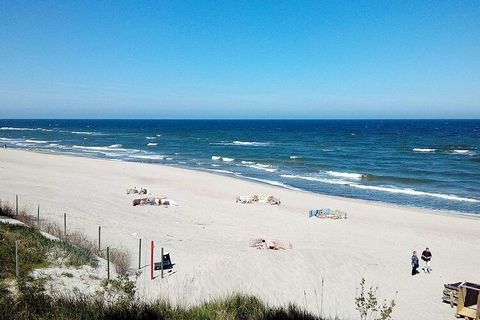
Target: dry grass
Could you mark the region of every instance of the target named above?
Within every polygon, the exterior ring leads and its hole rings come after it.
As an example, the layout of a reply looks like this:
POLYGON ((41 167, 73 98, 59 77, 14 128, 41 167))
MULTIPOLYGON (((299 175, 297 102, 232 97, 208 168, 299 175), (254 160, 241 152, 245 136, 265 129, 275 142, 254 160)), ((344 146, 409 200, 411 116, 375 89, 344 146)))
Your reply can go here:
POLYGON ((118 248, 120 249, 114 249, 110 254, 110 259, 111 261, 114 265, 117 273, 122 275, 126 274, 129 268, 131 259, 131 255, 127 250, 123 248, 118 248))
MULTIPOLYGON (((93 255, 95 255, 107 259, 106 252, 105 250, 99 250, 96 242, 88 238, 83 234, 78 232, 68 233, 65 235, 64 227, 56 223, 43 221, 45 222, 40 224, 39 229, 70 244, 86 250, 93 255)), ((110 250, 110 260, 113 264, 117 273, 123 276, 128 271, 131 259, 131 255, 125 248, 119 248, 110 250)), ((18 220, 30 227, 38 227, 36 217, 28 214, 26 210, 21 210, 17 216, 15 210, 10 206, 8 202, 0 203, 0 216, 7 216, 18 220)))

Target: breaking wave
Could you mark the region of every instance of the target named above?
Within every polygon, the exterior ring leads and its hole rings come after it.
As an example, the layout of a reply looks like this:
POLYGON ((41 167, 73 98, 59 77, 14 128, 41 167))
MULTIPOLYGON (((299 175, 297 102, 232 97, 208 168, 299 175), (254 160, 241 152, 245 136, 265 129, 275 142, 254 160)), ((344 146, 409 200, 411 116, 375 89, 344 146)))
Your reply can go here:
POLYGON ((324 179, 324 178, 306 176, 290 175, 280 175, 285 178, 299 179, 311 181, 315 181, 332 184, 348 185, 348 186, 359 189, 379 191, 384 192, 417 196, 422 196, 438 198, 455 201, 460 201, 476 203, 480 201, 477 199, 461 197, 456 195, 448 194, 434 193, 421 191, 409 188, 400 188, 392 186, 376 186, 364 185, 343 180, 324 179))
POLYGON ((331 171, 326 171, 325 173, 330 176, 334 177, 343 178, 354 180, 361 180, 362 178, 366 178, 366 175, 362 174, 354 173, 341 172, 331 171))
POLYGON ((413 148, 412 151, 415 152, 424 152, 422 153, 434 152, 437 150, 433 148, 413 148))
POLYGON ((236 141, 228 142, 223 141, 221 142, 213 142, 209 144, 214 145, 234 146, 250 146, 259 147, 268 146, 272 144, 268 142, 244 141, 234 140, 236 141))

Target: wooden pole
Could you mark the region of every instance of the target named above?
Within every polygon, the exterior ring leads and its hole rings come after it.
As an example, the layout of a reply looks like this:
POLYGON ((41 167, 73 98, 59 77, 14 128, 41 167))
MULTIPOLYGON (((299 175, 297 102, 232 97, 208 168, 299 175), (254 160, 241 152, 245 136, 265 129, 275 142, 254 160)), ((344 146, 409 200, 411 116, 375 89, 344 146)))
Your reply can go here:
POLYGON ((19 241, 17 241, 19 240, 15 241, 15 257, 16 273, 16 277, 19 278, 19 262, 18 251, 19 241))
POLYGON ((150 266, 150 270, 151 280, 155 279, 154 278, 154 246, 154 242, 155 241, 151 240, 151 254, 150 259, 151 261, 150 266))
POLYGON ((64 236, 66 240, 67 237, 67 226, 66 217, 66 213, 64 213, 64 236))
POLYGON ((18 215, 18 195, 16 195, 16 215, 18 215))
POLYGON ((107 280, 110 280, 110 250, 108 246, 107 247, 107 280))
POLYGON ((163 264, 163 259, 164 249, 162 246, 161 251, 161 262, 160 260, 161 266, 161 279, 163 279, 163 273, 164 269, 163 264))
POLYGON ((40 224, 40 205, 38 205, 37 210, 37 225, 39 228, 40 224))
POLYGON ((139 242, 139 247, 138 262, 138 269, 142 268, 141 267, 141 256, 142 244, 142 240, 140 237, 139 242))
POLYGON ((98 229, 98 249, 100 252, 101 248, 101 226, 99 226, 98 229))

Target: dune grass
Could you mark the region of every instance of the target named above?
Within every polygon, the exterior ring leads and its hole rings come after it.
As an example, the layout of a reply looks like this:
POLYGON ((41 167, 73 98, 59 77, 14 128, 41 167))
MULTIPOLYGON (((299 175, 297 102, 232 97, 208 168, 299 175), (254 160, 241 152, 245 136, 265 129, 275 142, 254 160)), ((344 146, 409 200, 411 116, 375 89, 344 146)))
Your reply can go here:
POLYGON ((3 279, 15 276, 15 242, 19 241, 18 253, 19 257, 19 269, 21 277, 26 275, 33 270, 39 268, 46 267, 52 263, 58 262, 66 266, 96 265, 96 258, 87 250, 63 241, 56 241, 45 238, 38 229, 20 225, 0 224, 0 259, 2 266, 0 269, 0 278, 3 279))
POLYGON ((132 319, 141 320, 158 319, 181 320, 185 319, 202 320, 233 320, 237 319, 254 320, 294 319, 305 320, 321 320, 322 318, 307 313, 292 305, 278 308, 269 307, 255 297, 243 295, 234 295, 225 299, 215 301, 188 308, 173 306, 165 302, 159 301, 150 304, 139 302, 124 302, 113 304, 107 304, 101 301, 83 297, 69 298, 54 298, 38 293, 31 292, 23 294, 15 300, 10 297, 0 297, 0 315, 6 319, 56 319, 60 320, 93 319, 132 319))

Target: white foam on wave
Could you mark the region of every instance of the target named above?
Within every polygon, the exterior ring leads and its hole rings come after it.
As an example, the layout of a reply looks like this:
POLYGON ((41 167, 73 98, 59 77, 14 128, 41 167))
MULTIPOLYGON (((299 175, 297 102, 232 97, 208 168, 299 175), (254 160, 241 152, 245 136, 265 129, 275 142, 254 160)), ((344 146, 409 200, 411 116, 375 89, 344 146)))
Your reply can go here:
POLYGON ((348 185, 352 182, 339 179, 329 179, 317 177, 307 176, 292 175, 284 174, 285 175, 281 175, 281 177, 293 179, 298 179, 310 181, 321 182, 331 184, 348 185))
POLYGON ((70 133, 74 134, 83 135, 92 135, 96 134, 96 132, 80 131, 71 131, 70 133))
POLYGON ((77 149, 88 151, 126 151, 137 152, 140 150, 133 149, 115 148, 109 146, 107 147, 86 146, 83 146, 73 145, 72 148, 77 149))
POLYGON ((16 127, 1 127, 0 130, 4 130, 17 131, 35 131, 38 129, 32 128, 16 127))
POLYGON ((217 161, 217 160, 221 160, 221 156, 212 156, 211 159, 217 161))
POLYGON ((256 163, 252 161, 241 161, 242 164, 251 164, 249 165, 254 164, 256 163))
POLYGON ((271 165, 269 163, 268 165, 259 163, 253 163, 255 164, 250 164, 246 165, 247 167, 259 170, 270 172, 275 172, 278 170, 271 165))
POLYGON ((326 179, 315 177, 304 176, 290 175, 281 175, 282 177, 289 178, 320 182, 332 184, 348 185, 348 186, 360 189, 378 191, 399 194, 411 195, 416 196, 425 196, 439 198, 443 199, 456 201, 475 202, 480 202, 480 200, 475 199, 471 198, 467 198, 449 194, 432 193, 428 192, 420 191, 408 188, 399 188, 391 186, 376 186, 364 185, 343 180, 338 180, 326 179))
POLYGON ((288 189, 299 191, 302 191, 302 189, 296 188, 289 185, 285 184, 281 182, 265 179, 258 178, 252 177, 244 176, 244 178, 272 185, 282 187, 288 189))
POLYGON ((147 146, 155 146, 158 144, 156 143, 148 143, 147 146))
POLYGON ((330 176, 339 178, 343 178, 356 180, 360 180, 362 179, 364 175, 356 173, 339 172, 333 171, 326 171, 325 173, 330 176))
POLYGON ((239 140, 231 142, 234 145, 251 146, 269 146, 270 144, 271 143, 265 142, 247 141, 237 141, 239 140))
POLYGON ((212 167, 221 167, 221 165, 217 164, 211 164, 212 167))
POLYGON ((146 139, 149 140, 153 140, 157 138, 156 136, 147 136, 146 139))
POLYGON ((164 160, 165 158, 165 156, 161 155, 131 155, 128 157, 137 159, 154 160, 164 160))
POLYGON ((214 169, 208 169, 206 170, 220 173, 228 174, 237 175, 242 175, 239 173, 233 172, 228 170, 214 169))
POLYGON ((479 202, 480 200, 475 199, 471 198, 466 198, 454 195, 448 194, 433 193, 421 191, 416 190, 408 188, 400 188, 384 186, 371 186, 355 184, 350 185, 356 188, 363 189, 380 191, 392 193, 404 194, 418 196, 426 196, 444 199, 457 201, 474 202, 479 202))
POLYGON ((415 152, 422 152, 426 153, 430 152, 434 152, 437 150, 433 148, 413 148, 412 151, 415 152))
POLYGON ((56 143, 51 143, 47 146, 56 147, 60 145, 56 143))
POLYGON ((272 145, 268 142, 246 141, 243 141, 235 140, 237 141, 228 142, 224 141, 218 142, 213 142, 209 144, 214 145, 234 146, 249 146, 260 147, 272 145))
POLYGON ((454 152, 452 153, 461 154, 467 154, 471 151, 467 149, 456 149, 452 151, 454 152))
POLYGON ((223 157, 220 159, 225 162, 232 162, 236 159, 231 158, 223 157))
POLYGON ((24 141, 28 143, 44 144, 49 143, 49 141, 38 140, 28 139, 24 141))
POLYGON ((301 159, 302 157, 301 156, 297 156, 294 155, 289 157, 291 159, 301 159))
POLYGON ((123 146, 120 144, 113 144, 108 147, 110 148, 119 148, 123 146))

